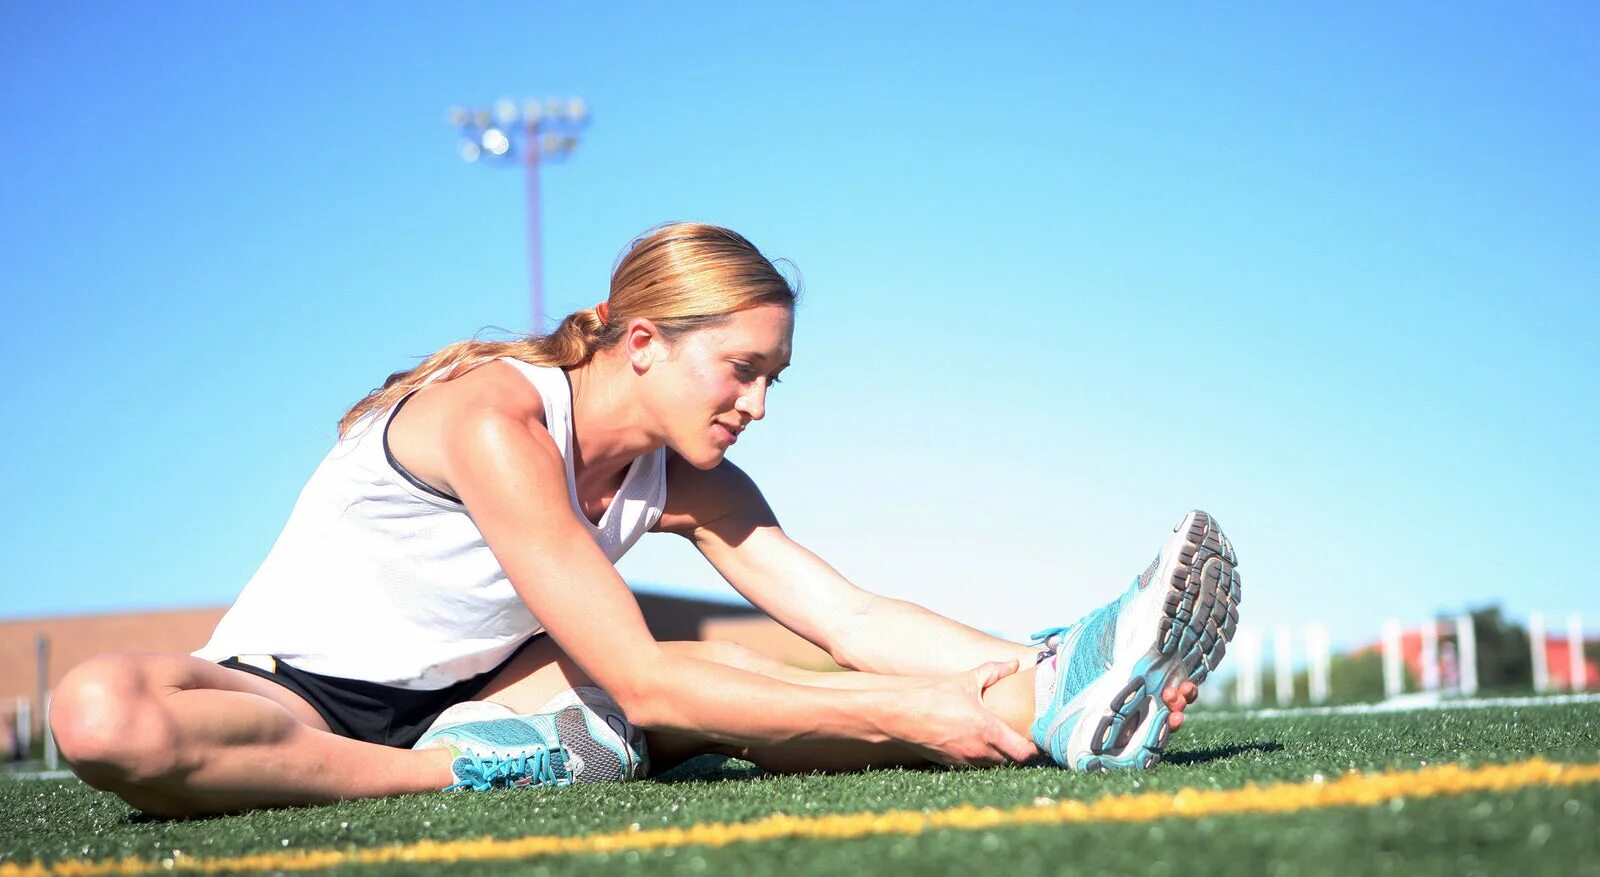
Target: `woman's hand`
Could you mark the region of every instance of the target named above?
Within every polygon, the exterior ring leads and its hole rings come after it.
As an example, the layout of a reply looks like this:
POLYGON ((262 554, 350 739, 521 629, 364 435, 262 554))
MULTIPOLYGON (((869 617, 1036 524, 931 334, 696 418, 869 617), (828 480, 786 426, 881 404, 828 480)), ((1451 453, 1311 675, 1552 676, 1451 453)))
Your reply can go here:
POLYGON ((970 671, 945 678, 921 687, 904 690, 893 730, 897 738, 931 761, 952 766, 990 766, 1027 761, 1039 753, 1029 739, 1011 728, 997 715, 984 706, 981 696, 989 687, 1018 670, 1018 660, 986 663, 970 671))

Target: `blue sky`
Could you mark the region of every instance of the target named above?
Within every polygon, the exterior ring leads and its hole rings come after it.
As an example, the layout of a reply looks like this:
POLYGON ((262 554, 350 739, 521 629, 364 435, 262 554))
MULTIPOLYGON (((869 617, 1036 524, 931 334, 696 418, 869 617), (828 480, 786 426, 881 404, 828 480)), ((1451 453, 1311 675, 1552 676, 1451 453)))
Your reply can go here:
MULTIPOLYGON (((617 251, 640 230, 672 218, 721 222, 798 265, 805 287, 793 368, 733 457, 759 480, 789 531, 858 582, 1013 636, 1068 621, 1120 590, 1188 507, 1214 511, 1241 552, 1247 624, 1326 623, 1339 644, 1375 639, 1380 621, 1498 602, 1512 614, 1580 612, 1600 626, 1600 593, 1581 572, 1596 543, 1600 183, 1594 9, 1589 6, 1339 4, 1331 9, 1191 5, 1157 10, 960 4, 583 4, 19 3, 0 4, 0 367, 4 367, 0 617, 227 603, 265 555, 345 408, 392 371, 456 338, 529 324, 521 175, 460 162, 445 107, 509 97, 581 94, 596 117, 575 157, 544 173, 546 289, 553 316, 600 300, 617 251)), ((688 547, 655 536, 623 562, 630 580, 673 592, 728 593, 688 547)))

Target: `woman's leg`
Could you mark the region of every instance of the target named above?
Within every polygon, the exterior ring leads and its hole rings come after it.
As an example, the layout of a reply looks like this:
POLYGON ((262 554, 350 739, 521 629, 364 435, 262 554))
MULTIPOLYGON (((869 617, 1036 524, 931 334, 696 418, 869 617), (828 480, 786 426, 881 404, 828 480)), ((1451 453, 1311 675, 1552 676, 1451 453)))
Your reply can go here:
POLYGON ((446 752, 402 750, 336 736, 303 698, 268 680, 196 658, 150 654, 101 655, 73 669, 57 687, 49 719, 62 754, 76 773, 92 786, 115 793, 136 808, 155 815, 189 816, 269 806, 304 804, 441 789, 453 780, 446 752))
MULTIPOLYGON (((793 743, 750 750, 735 750, 690 737, 667 740, 669 754, 676 750, 681 759, 710 752, 746 758, 773 772, 844 771, 873 767, 925 765, 927 760, 904 748, 893 744, 841 743, 793 743)), ((797 684, 840 689, 888 689, 903 688, 932 683, 932 677, 889 676, 859 672, 818 672, 795 668, 736 644, 717 642, 682 642, 662 644, 685 652, 703 660, 714 661, 797 684)), ((983 704, 1012 728, 1027 737, 1035 717, 1035 665, 1024 660, 1015 673, 998 681, 983 693, 983 704)), ((1186 681, 1162 694, 1170 713, 1169 727, 1175 731, 1182 723, 1185 707, 1194 701, 1198 688, 1186 681)), ((657 736, 649 736, 654 754, 657 736)))
MULTIPOLYGON (((721 754, 742 757, 774 772, 835 771, 928 763, 909 749, 894 743, 834 742, 795 742, 748 749, 729 747, 695 735, 655 731, 645 731, 653 768, 659 771, 699 754, 721 754)), ((475 699, 495 701, 523 714, 535 711, 555 695, 576 686, 594 683, 548 636, 521 651, 475 699)), ((662 647, 703 660, 735 667, 791 683, 831 689, 898 689, 930 684, 931 679, 845 671, 819 672, 795 668, 730 642, 666 642, 662 647)), ((1033 667, 1027 666, 998 682, 984 694, 984 705, 1025 736, 1034 716, 1033 667)))

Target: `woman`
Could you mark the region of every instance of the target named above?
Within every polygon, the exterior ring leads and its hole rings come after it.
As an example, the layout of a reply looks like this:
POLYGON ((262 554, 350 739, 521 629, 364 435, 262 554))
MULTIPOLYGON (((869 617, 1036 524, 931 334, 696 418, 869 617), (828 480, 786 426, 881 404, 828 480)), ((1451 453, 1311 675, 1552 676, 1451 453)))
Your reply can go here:
POLYGON ((1004 642, 911 604, 866 593, 786 536, 756 487, 724 454, 764 414, 768 392, 790 360, 795 292, 750 242, 725 228, 688 223, 663 226, 636 240, 615 268, 608 301, 570 316, 548 337, 452 344, 361 400, 340 422, 340 439, 305 487, 278 542, 205 646, 193 656, 110 655, 74 668, 57 690, 50 720, 62 753, 82 779, 149 813, 178 816, 422 791, 628 779, 705 752, 731 753, 778 771, 916 764, 995 765, 1047 755, 1074 769, 1152 765, 1232 632, 1238 593, 1231 549, 1202 512, 1189 515, 1126 595, 1071 626, 1044 632, 1031 646, 1004 642), (789 667, 726 643, 654 641, 614 562, 646 530, 681 534, 748 600, 855 672, 815 673, 789 667))

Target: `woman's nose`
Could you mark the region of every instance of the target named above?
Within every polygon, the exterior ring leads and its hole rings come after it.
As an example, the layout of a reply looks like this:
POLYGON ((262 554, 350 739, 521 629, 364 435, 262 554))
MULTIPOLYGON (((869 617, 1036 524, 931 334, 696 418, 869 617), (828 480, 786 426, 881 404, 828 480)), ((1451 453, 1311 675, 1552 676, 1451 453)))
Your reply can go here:
POLYGON ((741 396, 735 408, 746 414, 753 420, 761 420, 764 415, 765 405, 766 381, 758 380, 745 392, 741 396))

